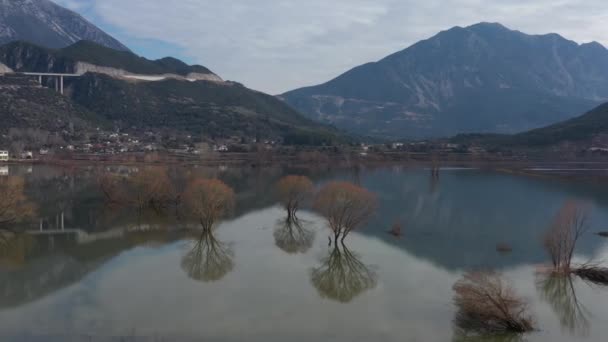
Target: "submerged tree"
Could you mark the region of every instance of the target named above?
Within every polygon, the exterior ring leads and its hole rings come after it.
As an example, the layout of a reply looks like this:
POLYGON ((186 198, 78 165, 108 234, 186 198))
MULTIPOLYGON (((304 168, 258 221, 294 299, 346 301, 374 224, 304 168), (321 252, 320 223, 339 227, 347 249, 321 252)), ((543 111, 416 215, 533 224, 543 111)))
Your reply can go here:
POLYGON ((524 333, 534 330, 534 321, 527 313, 527 305, 524 300, 518 297, 513 290, 501 277, 497 272, 468 272, 454 286, 454 302, 457 308, 455 324, 458 329, 464 332, 470 332, 480 335, 489 335, 511 333, 524 333))
POLYGON ((349 302, 362 293, 375 287, 377 283, 376 274, 370 268, 360 261, 357 255, 352 252, 345 246, 340 247, 335 245, 328 256, 322 260, 321 266, 312 270, 311 275, 311 281, 322 297, 345 303, 349 302))
POLYGON ((182 269, 187 273, 189 277, 195 280, 207 282, 217 281, 221 279, 232 270, 234 266, 233 261, 233 252, 229 246, 217 240, 213 234, 213 230, 203 230, 198 240, 190 251, 182 258, 181 265, 182 269))
POLYGON ((99 177, 99 185, 107 200, 110 204, 135 208, 140 214, 147 209, 153 209, 157 211, 164 209, 171 203, 175 201, 175 195, 172 184, 167 172, 167 169, 163 167, 147 167, 133 175, 126 177, 108 174, 104 174, 99 177))
POLYGON ((549 229, 545 234, 543 242, 546 249, 551 258, 554 272, 565 274, 570 274, 572 271, 572 260, 577 243, 581 236, 588 231, 588 206, 575 201, 568 201, 559 211, 549 229))
POLYGON ((570 275, 564 275, 552 273, 539 273, 536 284, 538 292, 540 293, 542 299, 549 303, 559 318, 562 327, 567 330, 572 334, 579 333, 584 336, 588 335, 589 327, 588 312, 578 299, 573 282, 573 277, 570 275))
POLYGON ((366 222, 375 212, 377 205, 377 201, 376 196, 365 189, 348 182, 331 182, 322 188, 314 199, 314 209, 322 215, 328 222, 329 226, 334 234, 334 243, 341 237, 342 243, 346 237, 353 230, 358 228, 366 222))
POLYGON ((4 177, 0 179, 0 229, 11 230, 11 225, 33 216, 35 212, 35 207, 28 199, 24 192, 24 180, 20 177, 4 177))
POLYGON ((211 231, 216 223, 233 209, 235 202, 235 194, 233 190, 223 182, 217 179, 195 179, 188 187, 183 197, 184 202, 189 211, 199 222, 204 231, 211 231))
POLYGON ((278 225, 274 232, 275 245, 289 254, 304 253, 312 247, 314 241, 315 235, 314 231, 304 226, 304 222, 298 219, 292 219, 288 218, 279 220, 278 225))
POLYGON ((280 201, 288 213, 288 219, 291 220, 296 218, 297 211, 308 197, 312 194, 313 184, 311 180, 307 177, 290 175, 283 178, 277 182, 275 188, 280 201))

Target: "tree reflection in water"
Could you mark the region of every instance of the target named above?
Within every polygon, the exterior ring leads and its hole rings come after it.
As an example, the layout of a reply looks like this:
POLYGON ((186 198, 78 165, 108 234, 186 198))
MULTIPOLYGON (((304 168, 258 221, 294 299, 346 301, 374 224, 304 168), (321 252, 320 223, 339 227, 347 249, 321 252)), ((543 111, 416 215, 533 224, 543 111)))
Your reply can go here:
POLYGON ((376 273, 363 263, 359 259, 357 255, 349 250, 343 243, 341 248, 338 244, 334 244, 333 248, 328 256, 322 260, 321 266, 312 270, 311 275, 311 279, 314 286, 322 297, 337 301, 343 303, 348 303, 363 292, 374 288, 377 284, 377 277, 376 273))
POLYGON ((204 229, 199 239, 191 250, 182 258, 181 265, 182 269, 187 273, 190 278, 198 281, 211 282, 220 280, 232 270, 234 266, 233 261, 233 251, 229 246, 216 239, 211 230, 204 229))
POLYGON ((562 328, 573 334, 579 334, 582 336, 587 336, 590 328, 590 324, 588 319, 589 313, 585 307, 579 302, 573 282, 573 277, 570 275, 564 275, 551 273, 539 274, 536 283, 537 289, 542 299, 548 303, 559 318, 562 328))
POLYGON ((491 335, 484 335, 470 334, 466 331, 457 329, 457 330, 452 340, 454 342, 521 342, 528 341, 522 335, 518 334, 491 335))
POLYGON ((307 223, 296 218, 288 218, 279 220, 273 235, 274 235, 275 243, 277 247, 289 254, 304 253, 308 251, 312 247, 315 236, 315 232, 305 226, 307 223))

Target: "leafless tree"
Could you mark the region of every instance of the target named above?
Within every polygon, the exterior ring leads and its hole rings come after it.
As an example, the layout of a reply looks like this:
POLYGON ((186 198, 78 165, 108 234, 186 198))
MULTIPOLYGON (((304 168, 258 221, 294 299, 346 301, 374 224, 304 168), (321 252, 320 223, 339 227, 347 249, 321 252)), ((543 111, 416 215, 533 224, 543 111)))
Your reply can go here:
POLYGON ((324 186, 315 197, 313 208, 319 213, 328 221, 329 226, 334 234, 334 241, 336 244, 341 235, 342 242, 351 231, 358 228, 368 221, 375 211, 377 206, 377 201, 376 196, 365 189, 348 182, 331 182, 324 186))
POLYGON ((522 333, 534 330, 534 323, 532 317, 527 314, 527 305, 524 300, 518 297, 513 290, 502 278, 497 272, 468 272, 454 286, 454 302, 457 308, 455 324, 458 329, 482 335, 509 333, 522 333))
POLYGON ((577 242, 589 229, 588 220, 588 206, 576 201, 569 201, 564 204, 555 217, 553 222, 544 236, 544 245, 551 258, 552 264, 555 272, 558 273, 568 274, 572 272, 571 264, 577 242))
POLYGON ((278 181, 275 187, 276 188, 276 192, 282 204, 288 213, 288 220, 295 219, 297 211, 308 197, 312 194, 313 184, 309 177, 290 175, 285 177, 278 181))
POLYGON ((362 293, 373 288, 377 285, 377 274, 359 260, 358 256, 352 252, 345 246, 334 245, 329 255, 322 260, 321 266, 312 270, 311 275, 311 281, 322 297, 345 303, 349 302, 362 293))
POLYGON ((219 179, 195 179, 188 187, 183 197, 184 203, 188 210, 199 222, 204 231, 211 231, 216 223, 233 209, 235 202, 235 194, 233 190, 219 179))
POLYGON ((166 208, 175 199, 175 194, 172 184, 165 167, 146 167, 135 174, 126 177, 104 173, 97 179, 101 189, 109 203, 115 205, 132 207, 137 209, 140 214, 147 209, 154 209, 158 211, 166 208))

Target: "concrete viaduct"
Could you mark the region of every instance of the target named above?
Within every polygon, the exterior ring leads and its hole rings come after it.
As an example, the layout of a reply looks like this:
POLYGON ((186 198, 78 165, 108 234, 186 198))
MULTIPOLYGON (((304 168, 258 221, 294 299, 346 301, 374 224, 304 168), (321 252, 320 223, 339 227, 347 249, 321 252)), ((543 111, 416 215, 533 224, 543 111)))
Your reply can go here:
POLYGON ((83 75, 79 74, 56 73, 49 73, 27 72, 19 72, 19 74, 30 76, 34 76, 38 77, 38 81, 42 86, 43 77, 51 78, 55 78, 55 90, 64 95, 64 77, 79 77, 83 75))

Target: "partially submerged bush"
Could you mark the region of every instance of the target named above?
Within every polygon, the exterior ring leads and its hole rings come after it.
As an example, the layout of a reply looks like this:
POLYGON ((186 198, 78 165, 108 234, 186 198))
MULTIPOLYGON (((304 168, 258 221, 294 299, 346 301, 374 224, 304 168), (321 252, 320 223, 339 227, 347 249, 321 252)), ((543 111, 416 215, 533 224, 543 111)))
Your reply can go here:
POLYGON ((582 279, 589 282, 596 284, 603 285, 608 285, 608 268, 596 266, 586 265, 585 266, 574 269, 573 273, 578 276, 582 279))
POLYGON ((288 219, 295 219, 297 211, 302 205, 305 200, 312 194, 313 184, 311 180, 307 177, 290 175, 283 178, 276 184, 275 188, 280 201, 288 213, 288 219))
POLYGON ((24 220, 34 215, 35 211, 35 206, 28 199, 24 192, 24 180, 20 177, 0 177, 0 229, 10 229, 10 225, 24 220))
POLYGON ((574 201, 568 201, 558 212, 552 224, 544 236, 544 245, 551 258, 554 272, 568 274, 572 272, 572 260, 577 243, 581 236, 588 231, 588 207, 580 202, 574 201))
POLYGON ((108 174, 104 174, 100 176, 98 181, 101 189, 110 204, 135 208, 140 214, 147 209, 154 209, 158 211, 167 207, 170 203, 175 201, 175 196, 172 184, 168 176, 166 168, 162 167, 147 167, 133 175, 126 177, 108 174))
POLYGON ((471 331, 483 335, 487 334, 522 333, 534 330, 534 321, 527 313, 527 305, 524 300, 518 297, 513 290, 501 277, 497 272, 468 272, 454 286, 454 302, 458 309, 455 320, 456 326, 465 331, 471 331))
POLYGON ((376 196, 365 189, 351 183, 345 182, 331 182, 324 186, 316 196, 313 207, 318 212, 328 221, 329 226, 334 233, 334 243, 342 236, 342 242, 351 231, 358 228, 362 225, 374 214, 377 204, 376 196))

